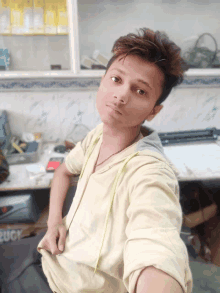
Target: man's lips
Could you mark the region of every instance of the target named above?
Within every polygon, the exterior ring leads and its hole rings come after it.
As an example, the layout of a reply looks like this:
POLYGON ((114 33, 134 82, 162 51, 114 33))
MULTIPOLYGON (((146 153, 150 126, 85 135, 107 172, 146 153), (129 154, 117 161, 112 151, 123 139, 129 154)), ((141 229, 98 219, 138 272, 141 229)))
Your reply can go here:
POLYGON ((120 114, 122 114, 119 110, 118 108, 113 105, 106 105, 109 107, 114 110, 120 114))

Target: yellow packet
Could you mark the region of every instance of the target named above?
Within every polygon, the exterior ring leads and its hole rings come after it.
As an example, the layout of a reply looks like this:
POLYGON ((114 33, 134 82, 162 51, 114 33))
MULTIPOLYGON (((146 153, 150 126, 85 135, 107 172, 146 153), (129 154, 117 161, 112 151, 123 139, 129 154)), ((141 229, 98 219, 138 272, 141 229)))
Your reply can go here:
POLYGON ((44 18, 45 26, 45 34, 57 34, 57 1, 60 1, 58 0, 45 0, 44 18))
POLYGON ((11 32, 10 14, 11 14, 10 4, 10 0, 1 0, 0 3, 0 17, 1 15, 0 24, 0 34, 10 34, 11 32))
POLYGON ((68 34, 68 20, 67 5, 66 0, 59 0, 57 8, 58 22, 58 34, 68 34))
POLYGON ((34 33, 37 34, 44 34, 44 0, 34 0, 33 17, 33 21, 34 33))

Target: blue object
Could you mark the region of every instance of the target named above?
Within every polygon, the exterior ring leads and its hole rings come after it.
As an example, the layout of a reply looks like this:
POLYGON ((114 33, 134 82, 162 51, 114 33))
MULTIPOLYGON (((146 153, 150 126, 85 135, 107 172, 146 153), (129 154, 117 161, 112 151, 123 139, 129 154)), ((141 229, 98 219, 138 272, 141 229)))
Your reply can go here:
POLYGON ((25 153, 31 153, 37 151, 38 145, 39 144, 35 141, 28 143, 27 149, 26 149, 25 153))
POLYGON ((10 59, 10 57, 8 49, 0 49, 0 68, 4 70, 4 69, 7 70, 9 69, 10 59))

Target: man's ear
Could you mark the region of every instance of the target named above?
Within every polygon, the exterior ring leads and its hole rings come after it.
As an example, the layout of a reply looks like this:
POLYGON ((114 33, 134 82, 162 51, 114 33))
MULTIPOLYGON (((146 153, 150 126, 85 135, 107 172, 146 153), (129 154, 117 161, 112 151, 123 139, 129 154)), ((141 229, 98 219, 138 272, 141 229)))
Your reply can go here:
POLYGON ((150 121, 162 110, 163 106, 164 105, 158 105, 154 107, 151 113, 150 113, 146 119, 148 121, 150 121))

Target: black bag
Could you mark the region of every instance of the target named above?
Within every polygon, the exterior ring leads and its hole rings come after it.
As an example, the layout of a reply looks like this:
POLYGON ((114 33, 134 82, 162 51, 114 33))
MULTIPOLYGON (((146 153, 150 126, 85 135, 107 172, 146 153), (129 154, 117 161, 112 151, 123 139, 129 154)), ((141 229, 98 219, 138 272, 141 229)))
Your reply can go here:
POLYGON ((52 292, 47 282, 47 280, 42 270, 41 265, 41 254, 37 250, 37 246, 38 244, 45 234, 45 232, 43 232, 38 235, 33 237, 25 238, 20 239, 20 240, 8 243, 9 244, 0 245, 0 281, 1 293, 43 293, 50 293, 52 292))
POLYGON ((4 155, 3 154, 1 148, 0 150, 0 184, 6 180, 9 175, 9 165, 4 155))

